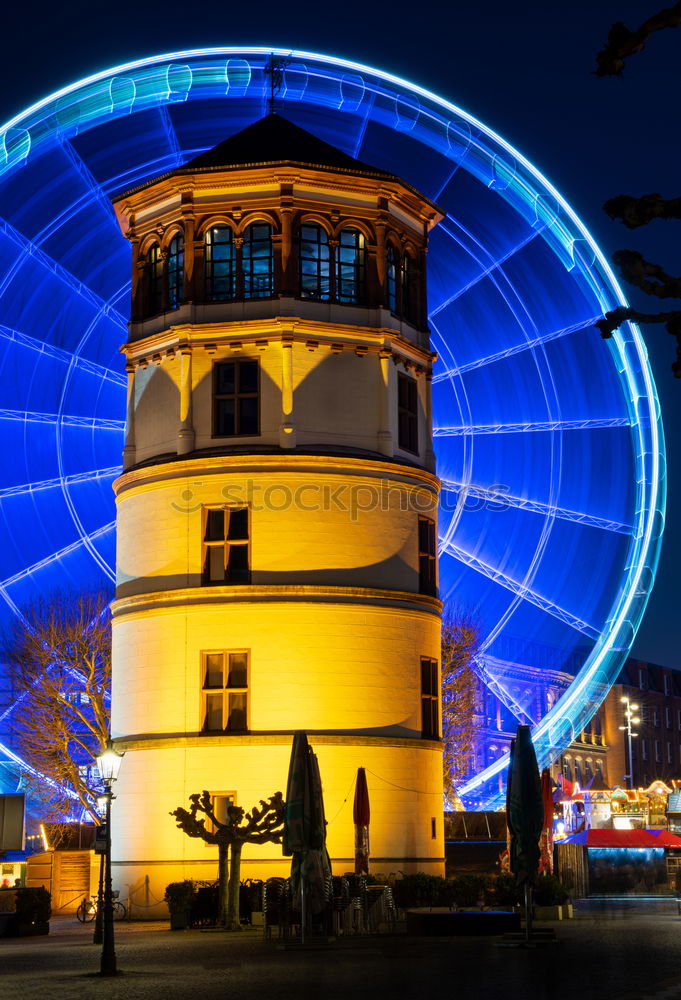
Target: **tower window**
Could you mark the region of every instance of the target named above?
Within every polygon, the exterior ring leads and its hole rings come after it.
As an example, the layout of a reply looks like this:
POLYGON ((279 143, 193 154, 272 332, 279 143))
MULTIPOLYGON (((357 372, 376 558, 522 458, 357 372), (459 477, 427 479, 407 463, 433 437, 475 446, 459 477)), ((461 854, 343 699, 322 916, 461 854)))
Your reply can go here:
POLYGON ((418 522, 419 564, 419 592, 432 596, 436 596, 437 590, 436 558, 436 536, 434 520, 420 516, 418 522))
POLYGON ((184 249, 184 243, 182 234, 177 234, 170 243, 167 264, 167 281, 168 307, 174 309, 178 307, 183 295, 184 249))
POLYGON ((389 243, 387 251, 386 272, 387 291, 388 307, 392 313, 397 313, 398 309, 398 268, 397 251, 393 245, 389 243))
POLYGON ((365 242, 363 234, 359 230, 352 228, 347 228, 340 231, 335 271, 336 283, 336 298, 339 302, 349 304, 356 304, 361 302, 364 296, 365 276, 365 242))
POLYGON ((158 244, 153 244, 148 253, 147 264, 148 314, 151 315, 158 313, 163 309, 163 261, 160 248, 158 244))
POLYGON ((418 453, 418 397, 416 380, 402 373, 398 373, 398 443, 399 447, 416 454, 418 453))
POLYGON ((249 533, 249 513, 247 507, 226 507, 207 509, 205 513, 203 548, 203 585, 217 585, 225 583, 238 584, 246 584, 250 582, 249 533))
POLYGON ((414 287, 415 271, 414 262, 411 256, 405 252, 402 263, 401 288, 402 294, 402 315, 408 320, 414 320, 415 308, 415 300, 414 287))
POLYGON ((422 738, 438 739, 439 735, 438 714, 439 716, 438 665, 437 660, 426 658, 421 658, 421 694, 422 716, 422 738))
POLYGON ((205 239, 205 263, 206 297, 208 301, 227 301, 235 298, 236 288, 235 246, 232 229, 227 226, 214 226, 207 231, 205 239))
POLYGON ((249 654, 247 650, 237 651, 212 651, 202 654, 202 697, 203 703, 202 728, 203 732, 219 732, 230 731, 243 732, 248 730, 248 688, 249 654))
POLYGON ((259 377, 258 362, 254 359, 241 361, 219 362, 214 366, 214 436, 219 437, 254 435, 259 434, 259 377))
POLYGON ((328 301, 330 296, 330 262, 328 237, 326 232, 320 225, 301 225, 300 232, 299 266, 300 276, 300 291, 301 297, 323 301, 328 301))
POLYGON ((274 263, 271 226, 266 223, 254 223, 245 230, 242 255, 242 262, 244 289, 244 298, 249 299, 270 297, 273 293, 274 279, 274 263))

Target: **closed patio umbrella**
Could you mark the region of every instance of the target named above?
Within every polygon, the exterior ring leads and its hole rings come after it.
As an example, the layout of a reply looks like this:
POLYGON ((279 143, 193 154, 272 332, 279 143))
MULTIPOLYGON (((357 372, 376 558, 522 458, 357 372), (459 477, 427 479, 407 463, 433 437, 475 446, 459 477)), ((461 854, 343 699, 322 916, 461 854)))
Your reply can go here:
POLYGON ((310 747, 305 732, 296 732, 294 736, 288 777, 284 825, 283 854, 292 857, 291 878, 295 898, 300 897, 301 915, 301 938, 304 943, 307 912, 320 912, 325 902, 325 878, 330 869, 325 845, 326 831, 321 783, 317 760, 310 747))
POLYGON ((511 834, 510 855, 510 866, 519 886, 524 887, 526 940, 530 940, 531 924, 531 903, 532 887, 536 879, 540 855, 539 842, 544 822, 544 803, 537 763, 529 726, 519 724, 516 738, 512 740, 507 785, 507 822, 511 834))
POLYGON ((369 837, 370 807, 368 789, 364 767, 359 767, 357 773, 353 810, 353 819, 355 826, 355 874, 369 873, 369 866, 370 844, 369 837))

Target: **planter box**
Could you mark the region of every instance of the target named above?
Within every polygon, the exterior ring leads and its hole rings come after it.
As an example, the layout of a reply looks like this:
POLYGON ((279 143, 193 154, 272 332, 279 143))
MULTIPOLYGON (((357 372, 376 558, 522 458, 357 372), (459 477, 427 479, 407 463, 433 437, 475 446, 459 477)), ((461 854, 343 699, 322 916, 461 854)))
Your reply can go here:
POLYGON ((533 909, 534 919, 541 921, 542 920, 559 920, 563 919, 563 915, 564 905, 535 905, 533 909))
POLYGON ((189 923, 189 914, 185 911, 170 912, 170 929, 176 931, 188 929, 189 923))
POLYGON ((264 915, 263 911, 251 911, 251 925, 255 927, 264 927, 264 915))

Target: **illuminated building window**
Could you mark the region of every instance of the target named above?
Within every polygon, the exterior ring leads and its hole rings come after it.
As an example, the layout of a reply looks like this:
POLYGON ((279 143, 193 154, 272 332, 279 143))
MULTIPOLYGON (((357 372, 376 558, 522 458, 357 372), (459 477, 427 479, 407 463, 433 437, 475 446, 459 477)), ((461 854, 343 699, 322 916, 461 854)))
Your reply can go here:
POLYGON ((249 513, 247 507, 226 507, 205 510, 203 550, 203 585, 236 584, 246 584, 250 583, 249 534, 249 513))
MULTIPOLYGON (((237 804, 235 792, 216 792, 211 794, 211 806, 217 821, 222 824, 227 825, 229 817, 228 812, 229 807, 237 804)), ((210 819, 206 819, 205 824, 207 830, 212 833, 216 832, 216 826, 210 819)))
POLYGON ((272 240, 272 227, 267 223, 253 223, 245 230, 244 235, 242 254, 242 262, 244 298, 251 299, 271 297, 274 290, 274 262, 272 240))
POLYGON ((254 360, 217 362, 214 368, 214 437, 224 437, 259 434, 259 377, 258 362, 254 360))
POLYGON ((183 295, 184 248, 183 234, 177 234, 172 240, 169 247, 166 272, 168 308, 174 309, 178 307, 183 295))
POLYGON ((354 228, 347 228, 340 231, 337 251, 335 272, 336 286, 336 298, 339 302, 349 304, 361 303, 364 297, 365 279, 365 242, 363 234, 354 228))
POLYGON ((419 561, 419 592, 435 597, 437 592, 436 553, 436 538, 435 523, 431 518, 419 517, 418 527, 419 561))
POLYGON ((330 297, 330 260, 328 238, 326 231, 321 226, 314 224, 305 224, 300 227, 299 264, 300 297, 322 301, 328 301, 330 297))
POLYGON ((248 730, 248 680, 249 654, 247 650, 231 651, 208 651, 202 654, 202 732, 243 732, 248 730))
POLYGON ((574 774, 576 782, 582 783, 582 779, 581 760, 579 759, 575 759, 574 764, 574 774))
POLYGON ((163 261, 160 248, 158 244, 153 244, 148 253, 146 270, 147 278, 147 293, 148 297, 147 306, 147 311, 150 315, 162 311, 163 307, 163 261))
POLYGON ((386 278, 388 307, 392 313, 397 313, 398 309, 398 262, 397 251, 393 245, 389 244, 387 249, 386 270, 386 278))
POLYGON ((413 321, 415 312, 415 291, 414 287, 415 271, 414 263, 412 257, 406 252, 403 257, 401 272, 402 314, 407 320, 413 321))
POLYGON ((398 443, 399 447, 415 454, 418 454, 418 396, 416 380, 407 375, 398 373, 398 443))
POLYGON ((214 226, 207 231, 205 239, 205 269, 206 297, 208 301, 226 301, 236 298, 236 259, 233 232, 229 226, 214 226))
POLYGON ((563 775, 567 780, 571 780, 571 767, 570 758, 564 756, 562 766, 563 775))
POLYGON ((439 738, 438 711, 439 702, 438 665, 436 660, 425 658, 421 658, 421 694, 422 716, 422 736, 426 738, 435 739, 439 738))

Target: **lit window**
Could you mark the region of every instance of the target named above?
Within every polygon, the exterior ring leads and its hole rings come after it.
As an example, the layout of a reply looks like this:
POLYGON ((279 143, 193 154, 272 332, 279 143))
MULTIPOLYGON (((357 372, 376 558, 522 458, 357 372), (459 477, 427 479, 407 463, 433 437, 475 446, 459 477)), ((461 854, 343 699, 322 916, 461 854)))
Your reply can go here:
POLYGON ((386 276, 388 307, 392 313, 397 313, 398 309, 398 262, 397 251, 393 245, 389 244, 387 249, 386 270, 386 276))
POLYGON ((227 301, 235 298, 236 288, 235 247, 232 229, 227 226, 215 226, 207 231, 205 239, 205 267, 206 297, 208 301, 227 301))
POLYGON ((307 224, 300 227, 299 269, 300 275, 300 297, 328 302, 330 295, 330 262, 328 236, 325 230, 319 225, 307 224))
POLYGON ((408 320, 413 321, 415 317, 415 291, 414 287, 415 271, 414 262, 411 256, 406 252, 403 257, 401 273, 402 307, 402 314, 408 320))
MULTIPOLYGON (((229 820, 229 807, 237 805, 236 792, 219 792, 211 794, 211 806, 217 821, 223 825, 227 825, 229 820)), ((210 819, 206 818, 205 823, 207 831, 212 833, 216 832, 217 827, 210 819)), ((207 844, 205 846, 213 846, 207 844)))
POLYGON ((177 234, 172 240, 169 247, 167 265, 167 281, 168 307, 174 309, 178 307, 183 296, 184 247, 183 234, 177 234))
POLYGON ((398 443, 399 447, 418 455, 418 396, 416 380, 404 374, 398 373, 398 443))
POLYGON ((436 660, 425 658, 421 658, 421 693, 422 715, 422 737, 432 739, 437 739, 439 735, 438 712, 439 701, 438 682, 438 664, 436 660))
POLYGON ((581 784, 582 782, 581 759, 575 759, 574 764, 574 769, 575 781, 581 784))
POLYGON ((255 435, 259 434, 259 373, 257 360, 218 362, 214 368, 214 436, 221 437, 255 435))
POLYGON ((242 254, 242 261, 244 298, 251 299, 270 297, 273 293, 274 285, 274 261, 272 239, 272 227, 267 223, 254 223, 245 229, 242 254))
POLYGON ((153 244, 148 253, 146 273, 147 271, 148 314, 153 315, 163 310, 163 261, 160 248, 158 244, 153 244))
POLYGON ((337 252, 335 273, 336 283, 336 298, 339 302, 349 304, 356 304, 361 302, 364 296, 365 272, 365 242, 363 234, 354 228, 347 228, 340 231, 337 252))
POLYGON ((203 702, 202 717, 202 732, 222 732, 226 731, 243 732, 248 730, 248 650, 237 651, 215 651, 205 652, 202 656, 202 698, 203 702))
POLYGON ((436 543, 435 522, 431 519, 420 516, 418 520, 419 568, 419 592, 435 597, 437 592, 436 555, 436 543))
POLYGON ((249 535, 249 512, 247 507, 224 507, 205 510, 203 549, 203 585, 236 584, 248 584, 250 580, 249 535))

